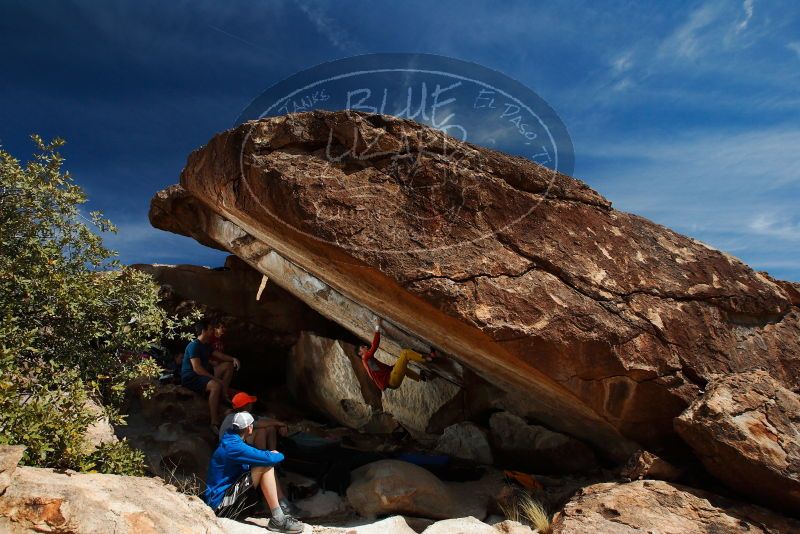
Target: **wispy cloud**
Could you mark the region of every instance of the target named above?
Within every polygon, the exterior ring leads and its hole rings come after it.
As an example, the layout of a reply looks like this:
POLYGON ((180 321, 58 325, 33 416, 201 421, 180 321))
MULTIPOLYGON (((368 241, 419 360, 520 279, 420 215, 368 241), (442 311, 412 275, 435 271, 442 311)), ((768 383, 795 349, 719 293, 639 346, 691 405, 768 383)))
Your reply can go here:
POLYGON ((691 12, 687 20, 668 36, 661 44, 658 51, 662 58, 670 57, 674 58, 694 60, 705 53, 709 39, 709 32, 704 31, 719 18, 720 12, 718 5, 713 3, 708 3, 691 12))
POLYGON ((744 0, 743 5, 744 14, 744 18, 737 24, 735 28, 736 32, 741 32, 745 30, 750 22, 753 16, 754 10, 754 0, 744 0))
POLYGON ((800 58, 800 41, 794 41, 787 44, 786 47, 793 52, 800 58))
POLYGON ((631 69, 634 65, 633 58, 633 51, 627 51, 618 56, 613 60, 611 64, 613 72, 617 74, 623 73, 631 69))
POLYGON ((754 234, 764 236, 775 237, 784 240, 796 241, 800 239, 800 221, 787 214, 779 214, 774 212, 760 213, 750 221, 747 226, 754 234))
POLYGON ((299 0, 297 3, 298 6, 322 35, 326 37, 331 44, 337 48, 345 52, 352 53, 358 52, 361 48, 355 40, 343 29, 341 24, 327 15, 321 6, 312 2, 299 0))

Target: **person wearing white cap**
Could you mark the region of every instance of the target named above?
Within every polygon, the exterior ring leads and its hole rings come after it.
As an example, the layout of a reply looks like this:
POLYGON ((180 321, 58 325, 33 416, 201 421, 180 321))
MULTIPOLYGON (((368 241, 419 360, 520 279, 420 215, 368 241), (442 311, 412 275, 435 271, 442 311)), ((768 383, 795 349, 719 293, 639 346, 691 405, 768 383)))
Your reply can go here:
POLYGON ((267 527, 270 531, 295 534, 304 531, 304 524, 284 512, 279 502, 274 466, 285 459, 281 452, 260 450, 245 443, 244 438, 253 432, 254 417, 248 412, 239 412, 234 415, 231 427, 224 435, 212 456, 209 466, 204 500, 219 517, 236 517, 243 514, 254 505, 253 500, 260 490, 262 499, 257 499, 268 506, 271 516, 267 527))

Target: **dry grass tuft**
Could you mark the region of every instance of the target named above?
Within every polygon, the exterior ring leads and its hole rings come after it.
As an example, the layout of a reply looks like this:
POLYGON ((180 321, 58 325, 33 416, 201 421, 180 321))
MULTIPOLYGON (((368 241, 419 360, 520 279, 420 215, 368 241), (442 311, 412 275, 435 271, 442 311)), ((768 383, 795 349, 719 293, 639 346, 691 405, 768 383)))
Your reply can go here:
POLYGON ((162 465, 164 470, 163 477, 166 483, 174 486, 178 491, 187 495, 201 497, 202 493, 203 482, 195 473, 187 474, 181 473, 178 465, 173 462, 168 466, 165 461, 162 465))
POLYGON ((502 510, 506 518, 521 523, 527 523, 541 534, 550 534, 552 530, 551 519, 543 505, 528 494, 526 493, 515 499, 511 505, 502 506, 502 510))

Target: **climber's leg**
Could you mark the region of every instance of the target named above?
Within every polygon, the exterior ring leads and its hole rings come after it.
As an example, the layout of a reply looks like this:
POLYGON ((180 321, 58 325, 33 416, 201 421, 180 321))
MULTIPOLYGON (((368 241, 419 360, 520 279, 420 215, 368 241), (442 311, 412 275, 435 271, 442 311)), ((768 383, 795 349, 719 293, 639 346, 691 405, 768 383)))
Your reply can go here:
POLYGON ((394 389, 400 386, 404 378, 409 371, 407 367, 409 360, 420 362, 424 361, 423 356, 412 350, 403 348, 397 361, 394 365, 389 380, 388 387, 394 389))

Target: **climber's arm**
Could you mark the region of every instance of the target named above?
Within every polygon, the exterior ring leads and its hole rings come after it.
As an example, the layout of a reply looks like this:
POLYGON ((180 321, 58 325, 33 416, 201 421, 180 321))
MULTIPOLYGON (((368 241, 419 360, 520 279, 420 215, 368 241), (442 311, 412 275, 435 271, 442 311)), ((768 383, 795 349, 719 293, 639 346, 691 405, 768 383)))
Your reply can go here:
POLYGON ((372 344, 368 350, 364 354, 361 358, 365 362, 371 359, 375 354, 378 351, 378 347, 381 343, 381 324, 384 322, 380 319, 378 319, 378 322, 375 326, 375 334, 372 338, 372 344))

